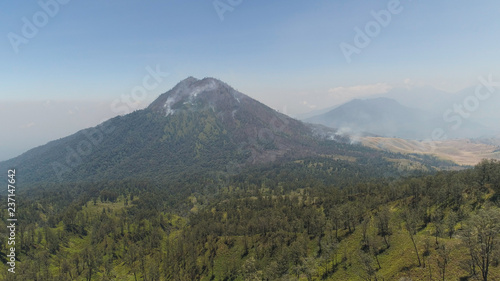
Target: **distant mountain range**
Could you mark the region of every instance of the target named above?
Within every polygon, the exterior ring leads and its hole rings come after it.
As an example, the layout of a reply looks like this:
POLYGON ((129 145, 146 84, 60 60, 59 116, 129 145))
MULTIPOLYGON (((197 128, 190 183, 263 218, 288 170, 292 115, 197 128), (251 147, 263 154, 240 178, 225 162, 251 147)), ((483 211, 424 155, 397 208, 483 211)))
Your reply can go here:
POLYGON ((414 138, 419 137, 422 133, 421 124, 428 121, 429 116, 422 111, 403 106, 394 100, 386 98, 376 98, 365 100, 355 99, 323 114, 306 119, 307 122, 322 124, 334 128, 339 128, 352 134, 369 133, 382 136, 393 136, 409 138, 414 138))
MULTIPOLYGON (((486 126, 480 124, 474 120, 461 118, 460 129, 453 129, 454 122, 444 118, 435 107, 432 111, 426 111, 406 106, 391 98, 380 97, 364 100, 356 99, 334 108, 324 113, 304 119, 307 122, 320 124, 343 131, 348 132, 352 135, 364 135, 369 134, 386 137, 393 137, 420 140, 434 139, 433 131, 437 129, 442 130, 446 134, 447 138, 468 138, 481 136, 490 132, 486 126)), ((458 115, 454 113, 449 113, 448 118, 458 118, 458 115)))
MULTIPOLYGON (((439 117, 443 121, 443 115, 447 110, 451 110, 455 111, 455 106, 462 106, 467 114, 467 120, 482 126, 481 135, 491 135, 500 133, 500 123, 496 120, 500 120, 500 111, 497 110, 500 103, 500 93, 497 89, 485 99, 479 100, 475 98, 477 86, 469 87, 453 93, 450 93, 427 86, 427 87, 394 88, 386 93, 373 96, 376 97, 384 97, 393 99, 405 106, 424 110, 439 117), (468 101, 471 105, 465 105, 468 101), (474 103, 477 102, 477 107, 474 103)), ((488 90, 485 86, 479 89, 482 94, 488 95, 488 90)), ((479 135, 471 136, 472 137, 479 137, 479 135)), ((479 81, 477 85, 481 85, 479 81)))
MULTIPOLYGON (((198 79, 190 77, 179 83, 171 90, 161 95, 146 109, 113 118, 96 127, 86 129, 64 138, 50 142, 7 161, 0 162, 0 169, 18 168, 18 178, 27 183, 44 182, 70 182, 108 180, 117 180, 125 178, 178 178, 217 171, 232 173, 249 166, 284 160, 290 160, 308 157, 328 157, 367 167, 394 167, 400 158, 412 162, 411 167, 418 166, 428 170, 445 163, 437 163, 435 158, 412 156, 410 161, 407 156, 349 144, 353 141, 349 135, 337 130, 320 125, 304 123, 284 115, 237 91, 225 83, 213 78, 198 79)), ((383 115, 377 120, 386 122, 409 111, 388 100, 377 100, 378 107, 373 112, 373 106, 362 101, 355 101, 329 116, 333 118, 347 117, 353 119, 362 112, 360 108, 374 116, 389 109, 393 114, 383 115)), ((356 119, 363 123, 370 118, 362 116, 356 119)), ((389 172, 392 168, 384 168, 383 172, 389 172)), ((419 112, 412 111, 415 119, 419 112)))

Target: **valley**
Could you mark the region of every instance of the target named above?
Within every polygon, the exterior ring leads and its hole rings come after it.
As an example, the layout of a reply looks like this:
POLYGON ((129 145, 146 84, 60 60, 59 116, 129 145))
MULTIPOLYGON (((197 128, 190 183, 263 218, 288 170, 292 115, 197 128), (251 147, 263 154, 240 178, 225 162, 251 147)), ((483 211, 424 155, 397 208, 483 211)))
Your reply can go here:
POLYGON ((360 142, 365 146, 377 149, 399 153, 410 154, 426 154, 433 155, 442 159, 452 161, 460 165, 469 166, 473 166, 485 159, 495 159, 500 160, 500 147, 494 141, 462 139, 439 141, 423 141, 399 139, 394 138, 372 137, 361 137, 360 142))

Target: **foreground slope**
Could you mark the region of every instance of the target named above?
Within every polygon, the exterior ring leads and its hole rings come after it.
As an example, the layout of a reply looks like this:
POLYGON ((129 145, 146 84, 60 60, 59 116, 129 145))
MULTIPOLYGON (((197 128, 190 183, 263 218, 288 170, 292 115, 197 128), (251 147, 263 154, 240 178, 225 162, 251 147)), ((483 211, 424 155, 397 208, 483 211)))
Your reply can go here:
MULTIPOLYGON (((169 192, 139 182, 110 182, 103 184, 62 185, 46 191, 38 189, 17 194, 23 198, 18 215, 22 225, 18 232, 16 275, 8 275, 6 262, 8 251, 5 247, 0 248, 0 279, 9 280, 269 280, 500 280, 500 257, 498 244, 485 250, 483 241, 500 241, 500 163, 484 161, 474 169, 398 179, 365 178, 359 182, 337 181, 343 177, 352 178, 352 174, 338 173, 344 170, 363 176, 364 172, 353 167, 345 167, 335 160, 324 158, 306 160, 254 169, 232 177, 214 193, 194 192, 184 203, 189 212, 185 213, 180 209, 172 209, 169 192)), ((7 235, 5 211, 0 222, 0 235, 7 235)))

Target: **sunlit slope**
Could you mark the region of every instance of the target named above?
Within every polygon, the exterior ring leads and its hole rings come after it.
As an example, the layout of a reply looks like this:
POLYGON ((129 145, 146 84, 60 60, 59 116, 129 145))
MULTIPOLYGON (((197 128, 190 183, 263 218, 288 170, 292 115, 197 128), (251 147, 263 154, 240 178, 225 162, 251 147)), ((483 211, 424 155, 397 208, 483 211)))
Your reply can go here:
POLYGON ((406 153, 431 154, 447 160, 451 160, 461 165, 475 165, 483 159, 500 159, 500 147, 495 145, 473 140, 466 139, 462 139, 439 141, 419 141, 394 138, 372 137, 364 137, 360 139, 362 144, 369 147, 393 152, 406 153))

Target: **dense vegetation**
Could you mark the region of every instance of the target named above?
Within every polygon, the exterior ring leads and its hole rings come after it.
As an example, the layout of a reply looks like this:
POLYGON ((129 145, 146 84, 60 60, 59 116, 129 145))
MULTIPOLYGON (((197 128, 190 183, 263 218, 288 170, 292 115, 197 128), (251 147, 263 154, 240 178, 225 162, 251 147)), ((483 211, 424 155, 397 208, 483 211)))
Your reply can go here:
POLYGON ((217 113, 210 110, 192 111, 182 111, 167 118, 155 112, 145 109, 111 119, 96 127, 83 130, 75 134, 33 149, 15 158, 0 163, 0 169, 5 170, 18 166, 19 182, 27 185, 42 182, 71 182, 75 181, 98 182, 104 180, 118 180, 132 177, 164 182, 164 177, 184 179, 186 174, 197 174, 225 170, 228 163, 238 166, 246 166, 255 164, 272 162, 277 159, 294 159, 307 156, 330 155, 349 157, 368 164, 382 165, 387 166, 394 161, 406 162, 405 166, 422 166, 429 171, 436 167, 449 167, 455 165, 429 156, 416 155, 408 156, 380 151, 361 146, 326 140, 314 137, 304 124, 290 118, 286 120, 288 125, 275 125, 282 120, 265 123, 250 113, 238 115, 231 122, 219 117, 217 113))
MULTIPOLYGON (((16 167, 16 217, 19 221, 16 230, 16 275, 0 268, 0 280, 348 280, 393 280, 405 277, 421 280, 482 278, 499 279, 497 246, 498 232, 499 163, 485 161, 474 169, 451 172, 461 166, 426 155, 392 153, 353 144, 350 137, 318 125, 306 124, 283 115, 213 79, 197 80, 191 77, 159 97, 149 108, 111 119, 97 126, 33 149, 11 160, 0 162, 0 171, 16 167)), ((0 259, 5 264, 10 253, 6 243, 0 243, 0 259)), ((0 234, 4 238, 10 234, 5 224, 8 215, 3 211, 0 234)), ((7 202, 5 190, 0 192, 2 202, 7 202)))
MULTIPOLYGON (((183 179, 98 181, 67 184, 41 184, 18 194, 18 216, 19 220, 16 274, 8 274, 6 268, 1 269, 1 280, 346 280, 500 280, 500 255, 498 242, 500 238, 500 163, 486 160, 474 168, 461 171, 395 177, 397 169, 367 156, 366 164, 326 157, 305 159, 292 162, 271 164, 232 174, 185 174, 183 179)), ((6 263, 6 243, 1 243, 0 258, 6 263)), ((7 235, 4 216, 0 228, 3 236, 7 235)))

